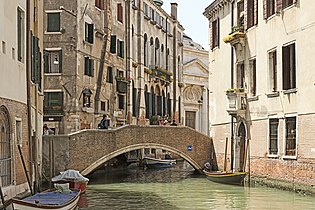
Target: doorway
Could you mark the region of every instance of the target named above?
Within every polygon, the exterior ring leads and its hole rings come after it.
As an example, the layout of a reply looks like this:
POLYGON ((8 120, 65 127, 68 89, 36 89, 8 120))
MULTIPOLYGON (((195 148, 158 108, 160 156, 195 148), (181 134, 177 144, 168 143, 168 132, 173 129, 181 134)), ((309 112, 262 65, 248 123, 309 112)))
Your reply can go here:
POLYGON ((244 171, 245 157, 245 153, 246 135, 246 128, 244 122, 241 122, 238 128, 237 133, 235 144, 235 164, 234 169, 237 171, 244 171))

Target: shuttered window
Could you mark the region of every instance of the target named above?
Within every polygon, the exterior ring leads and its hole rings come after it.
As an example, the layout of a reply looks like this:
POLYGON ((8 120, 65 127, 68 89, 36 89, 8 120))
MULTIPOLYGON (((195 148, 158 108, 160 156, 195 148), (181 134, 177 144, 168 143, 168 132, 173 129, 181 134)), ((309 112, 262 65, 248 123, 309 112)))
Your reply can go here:
POLYGON ((295 47, 295 43, 282 47, 282 66, 283 86, 283 90, 287 90, 296 88, 296 62, 295 47))
POLYGON ((283 0, 282 5, 283 9, 292 5, 294 5, 292 4, 296 1, 292 0, 283 0))
POLYGON ((219 38, 220 40, 219 35, 219 19, 216 19, 216 20, 212 22, 212 45, 211 49, 214 49, 215 47, 219 47, 219 38))
POLYGON ((107 82, 112 84, 113 82, 113 71, 112 67, 108 67, 107 72, 106 82, 107 82))
POLYGON ((85 41, 89 43, 93 44, 94 40, 94 24, 91 24, 85 23, 85 41))
POLYGON ((56 51, 44 51, 44 72, 47 73, 61 73, 62 71, 62 51, 60 50, 56 51))
POLYGON ((117 20, 122 23, 123 23, 123 7, 121 3, 118 3, 117 6, 117 20))
POLYGON ((47 32, 60 32, 60 14, 59 12, 57 13, 47 13, 47 32))
POLYGON ((118 94, 118 108, 123 110, 124 108, 125 100, 125 96, 120 94, 118 94))
POLYGON ((285 155, 292 156, 296 156, 296 117, 289 117, 285 119, 286 125, 286 148, 285 155))
POLYGON ((110 52, 112 53, 116 53, 116 42, 117 38, 116 40, 116 35, 111 35, 110 48, 110 52))
POLYGON ((31 73, 31 78, 32 82, 39 85, 39 89, 41 89, 42 71, 42 67, 41 69, 42 64, 41 59, 42 54, 41 54, 39 46, 39 38, 36 37, 31 34, 31 73))
POLYGON ((94 60, 89 58, 90 57, 85 57, 84 72, 85 75, 89 76, 94 77, 94 60))
POLYGON ((104 10, 104 0, 95 0, 95 6, 100 9, 103 10, 104 10))
POLYGON ((124 58, 124 41, 118 40, 117 47, 117 55, 122 58, 124 58))
POLYGON ((256 0, 247 0, 247 28, 249 28, 253 26, 254 26, 254 1, 256 0))
POLYGON ((45 106, 51 107, 52 106, 62 106, 63 104, 63 92, 45 92, 44 102, 45 106))
POLYGON ((273 155, 277 155, 278 153, 278 131, 279 119, 270 119, 269 122, 269 154, 273 155))

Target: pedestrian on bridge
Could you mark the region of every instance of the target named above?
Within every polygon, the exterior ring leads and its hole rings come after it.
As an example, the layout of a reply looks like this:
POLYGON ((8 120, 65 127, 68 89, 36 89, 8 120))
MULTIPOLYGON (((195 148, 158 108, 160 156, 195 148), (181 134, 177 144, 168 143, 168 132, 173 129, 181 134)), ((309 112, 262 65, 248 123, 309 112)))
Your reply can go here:
POLYGON ((105 114, 104 114, 102 119, 98 125, 98 128, 101 129, 108 129, 108 128, 110 125, 110 121, 107 115, 105 114))

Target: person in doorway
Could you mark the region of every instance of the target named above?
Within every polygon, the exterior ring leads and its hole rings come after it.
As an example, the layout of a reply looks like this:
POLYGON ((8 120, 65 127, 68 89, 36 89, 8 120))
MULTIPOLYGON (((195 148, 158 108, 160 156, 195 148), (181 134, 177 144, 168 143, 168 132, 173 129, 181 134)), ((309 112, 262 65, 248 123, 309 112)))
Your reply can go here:
POLYGON ((177 124, 175 120, 173 120, 173 122, 169 125, 173 126, 177 126, 177 124))
POLYGON ((110 127, 110 122, 107 115, 105 114, 104 114, 102 119, 98 125, 98 128, 101 129, 108 129, 109 125, 110 127))
POLYGON ((46 125, 48 124, 44 124, 43 129, 43 135, 53 135, 54 133, 55 132, 46 125))

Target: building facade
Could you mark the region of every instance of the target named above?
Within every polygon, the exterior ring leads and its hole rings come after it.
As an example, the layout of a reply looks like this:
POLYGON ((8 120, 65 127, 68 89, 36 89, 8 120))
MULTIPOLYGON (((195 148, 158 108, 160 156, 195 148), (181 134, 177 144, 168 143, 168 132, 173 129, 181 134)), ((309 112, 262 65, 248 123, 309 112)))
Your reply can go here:
POLYGON ((314 164, 315 156, 314 131, 312 127, 315 118, 312 94, 315 76, 311 69, 312 62, 310 58, 315 49, 309 47, 315 40, 306 38, 315 31, 313 24, 314 16, 312 10, 315 5, 314 1, 282 0, 239 0, 235 1, 225 0, 216 0, 206 8, 204 14, 209 20, 210 51, 209 56, 211 73, 210 78, 211 132, 217 151, 221 156, 221 163, 223 163, 224 140, 228 138, 229 144, 230 168, 241 171, 245 170, 246 166, 256 175, 314 185, 314 164))
POLYGON ((182 99, 183 121, 185 126, 189 126, 206 135, 209 135, 209 90, 209 80, 208 82, 209 75, 208 58, 209 60, 208 52, 199 44, 194 42, 191 38, 184 34, 183 41, 184 46, 183 51, 183 73, 181 93, 182 99))
POLYGON ((96 128, 103 114, 109 115, 112 127, 128 124, 148 124, 153 116, 159 115, 163 116, 167 114, 179 120, 179 97, 178 76, 182 69, 182 40, 183 28, 177 20, 177 4, 173 4, 173 13, 169 16, 160 6, 162 1, 130 1, 108 0, 104 1, 84 0, 80 1, 60 1, 58 5, 53 1, 44 1, 44 44, 45 72, 44 81, 45 87, 44 122, 54 129, 57 134, 68 133, 83 129, 96 128))
POLYGON ((42 32, 41 25, 42 21, 41 14, 42 8, 41 1, 27 1, 17 0, 15 1, 1 1, 0 6, 0 26, 3 30, 0 36, 1 43, 0 62, 1 79, 0 86, 1 91, 0 100, 0 184, 5 200, 8 200, 20 193, 30 190, 33 186, 37 186, 40 175, 41 155, 42 115, 42 101, 43 103, 41 80, 41 59, 42 47, 41 36, 42 32), (23 160, 26 167, 23 167, 23 160))

